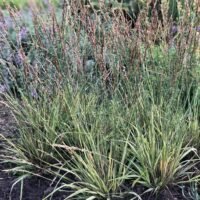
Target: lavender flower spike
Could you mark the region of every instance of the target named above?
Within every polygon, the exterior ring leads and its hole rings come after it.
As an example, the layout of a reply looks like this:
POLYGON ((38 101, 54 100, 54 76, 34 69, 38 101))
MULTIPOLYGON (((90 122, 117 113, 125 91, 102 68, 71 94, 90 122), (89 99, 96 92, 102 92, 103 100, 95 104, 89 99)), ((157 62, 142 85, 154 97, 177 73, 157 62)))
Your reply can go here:
POLYGON ((26 27, 22 27, 19 33, 19 41, 23 41, 27 39, 28 37, 28 31, 26 27))

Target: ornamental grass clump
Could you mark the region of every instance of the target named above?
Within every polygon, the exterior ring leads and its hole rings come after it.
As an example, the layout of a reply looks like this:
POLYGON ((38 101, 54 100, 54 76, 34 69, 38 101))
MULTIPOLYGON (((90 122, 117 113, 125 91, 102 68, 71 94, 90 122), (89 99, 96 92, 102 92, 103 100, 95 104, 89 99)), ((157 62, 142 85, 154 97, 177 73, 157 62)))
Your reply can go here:
POLYGON ((185 143, 185 137, 187 133, 185 127, 179 124, 184 123, 183 114, 174 113, 172 118, 169 118, 170 111, 163 108, 159 106, 153 105, 150 109, 149 114, 146 113, 146 118, 142 130, 141 127, 137 128, 137 123, 135 126, 133 123, 132 141, 130 141, 130 149, 132 152, 134 159, 132 165, 133 165, 134 173, 138 175, 138 182, 155 192, 156 192, 170 186, 170 185, 174 185, 189 182, 197 177, 198 180, 198 176, 196 177, 194 170, 197 165, 199 161, 197 150, 188 144, 185 143))
POLYGON ((5 22, 0 37, 4 50, 0 53, 1 84, 6 86, 7 93, 3 103, 10 108, 16 120, 19 133, 13 140, 0 136, 5 143, 4 154, 0 156, 3 162, 12 164, 6 171, 16 173, 19 177, 16 183, 22 181, 28 176, 36 175, 52 181, 55 188, 45 198, 51 198, 57 191, 66 191, 68 195, 67 199, 144 199, 151 193, 155 197, 165 190, 175 187, 199 182, 199 132, 200 128, 199 73, 199 60, 198 47, 199 35, 196 28, 198 23, 198 8, 196 4, 190 5, 186 3, 176 6, 179 10, 179 15, 173 19, 172 14, 168 13, 168 6, 167 1, 163 1, 160 8, 162 12, 162 21, 158 15, 158 11, 156 6, 145 4, 140 10, 135 21, 131 23, 121 7, 109 9, 107 4, 98 7, 85 5, 78 1, 65 1, 60 8, 47 4, 46 10, 32 10, 29 22, 24 23, 13 8, 9 8, 12 21, 12 28, 7 27, 5 22))

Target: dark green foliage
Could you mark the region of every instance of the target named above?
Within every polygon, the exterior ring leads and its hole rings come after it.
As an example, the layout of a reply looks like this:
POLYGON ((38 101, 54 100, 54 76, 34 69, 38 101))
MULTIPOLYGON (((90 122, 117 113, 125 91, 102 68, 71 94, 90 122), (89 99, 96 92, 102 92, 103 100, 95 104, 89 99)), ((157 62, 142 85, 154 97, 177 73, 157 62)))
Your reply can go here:
POLYGON ((174 21, 177 21, 179 17, 178 4, 178 0, 169 0, 169 6, 168 13, 168 17, 174 21))

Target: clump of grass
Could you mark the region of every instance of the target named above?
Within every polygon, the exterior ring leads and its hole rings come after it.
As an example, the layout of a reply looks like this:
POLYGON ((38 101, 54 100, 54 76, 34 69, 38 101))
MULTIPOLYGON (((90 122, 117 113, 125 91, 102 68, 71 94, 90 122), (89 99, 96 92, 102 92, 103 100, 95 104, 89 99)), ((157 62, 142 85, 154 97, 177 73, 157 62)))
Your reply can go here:
MULTIPOLYGON (((141 130, 134 126, 133 136, 133 140, 130 144, 130 148, 135 159, 133 162, 133 167, 136 173, 140 179, 138 182, 155 192, 156 192, 172 184, 179 184, 182 182, 190 182, 190 180, 194 174, 192 172, 197 164, 199 159, 198 158, 196 149, 187 145, 184 145, 186 132, 184 132, 184 128, 179 128, 181 121, 177 123, 177 127, 173 127, 173 122, 169 123, 171 127, 165 128, 166 124, 164 124, 166 120, 171 120, 166 118, 165 119, 165 114, 162 114, 163 111, 153 106, 151 109, 149 119, 146 121, 148 124, 145 123, 145 127, 141 130), (189 155, 189 159, 187 158, 189 155)), ((172 120, 179 118, 181 116, 174 114, 176 116, 172 120)))
MULTIPOLYGON (((136 198, 141 199, 142 195, 135 192, 138 185, 142 186, 149 192, 158 193, 169 186, 199 181, 199 171, 198 167, 199 157, 199 123, 199 79, 197 75, 199 66, 196 41, 198 40, 195 28, 197 21, 194 7, 190 13, 182 13, 173 33, 174 23, 168 17, 167 10, 163 2, 163 20, 162 24, 156 14, 149 17, 148 7, 140 10, 134 30, 121 10, 110 10, 102 6, 99 10, 91 9, 77 1, 73 1, 69 4, 65 1, 62 8, 56 9, 49 4, 47 10, 49 14, 37 15, 37 10, 33 14, 33 29, 29 32, 31 40, 26 43, 29 47, 27 53, 22 40, 16 47, 20 49, 22 55, 20 65, 15 65, 12 60, 5 60, 3 55, 0 66, 9 70, 9 77, 15 84, 14 88, 19 95, 17 99, 13 95, 7 96, 6 103, 11 109, 18 123, 19 137, 12 141, 7 139, 6 154, 1 158, 6 162, 10 162, 16 165, 9 171, 20 172, 22 179, 31 174, 36 174, 48 178, 47 174, 53 176, 57 183, 55 189, 49 196, 60 190, 72 190, 68 199, 99 199, 136 198), (23 84, 17 80, 17 73, 23 84), (188 14, 196 17, 188 19, 188 14)), ((13 53, 12 42, 9 38, 9 31, 5 28, 4 37, 7 48, 13 53)), ((13 19, 16 17, 12 9, 13 19)), ((19 31, 15 26, 14 31, 19 31)))

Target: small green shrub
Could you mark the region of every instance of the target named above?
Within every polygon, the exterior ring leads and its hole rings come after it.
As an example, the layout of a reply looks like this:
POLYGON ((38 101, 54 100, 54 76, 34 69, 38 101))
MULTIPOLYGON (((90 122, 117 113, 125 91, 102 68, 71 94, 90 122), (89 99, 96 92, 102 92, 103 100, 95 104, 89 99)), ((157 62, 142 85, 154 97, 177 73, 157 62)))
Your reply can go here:
MULTIPOLYGON (((7 1, 3 0, 0 0, 0 7, 5 8, 7 7, 5 6, 9 6, 8 5, 12 7, 23 8, 27 7, 28 5, 31 1, 29 0, 5 0, 7 1)), ((39 5, 41 5, 45 3, 45 1, 41 1, 37 0, 34 2, 37 3, 39 5)), ((59 4, 57 3, 60 1, 56 0, 50 0, 51 3, 59 4)))

